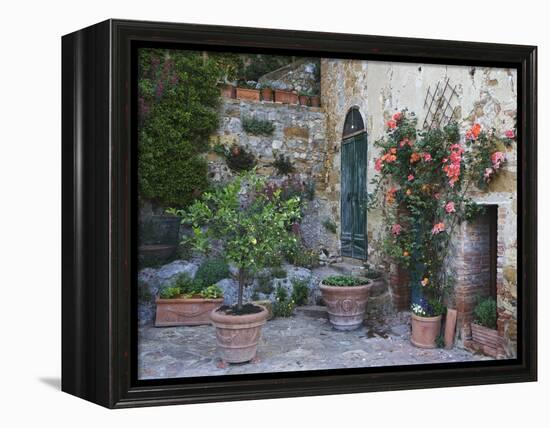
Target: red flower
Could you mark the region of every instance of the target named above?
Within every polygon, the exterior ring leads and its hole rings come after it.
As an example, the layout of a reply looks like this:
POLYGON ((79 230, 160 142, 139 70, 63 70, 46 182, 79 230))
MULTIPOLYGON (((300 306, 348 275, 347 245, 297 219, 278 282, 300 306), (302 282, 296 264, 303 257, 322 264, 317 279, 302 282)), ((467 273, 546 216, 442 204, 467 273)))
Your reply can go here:
POLYGON ((432 157, 430 153, 423 153, 423 155, 424 161, 429 162, 432 160, 432 157))
POLYGON ((397 122, 394 120, 388 120, 386 124, 386 126, 390 129, 395 129, 397 126, 397 122))
POLYGON ((414 163, 418 162, 421 158, 421 156, 420 154, 415 152, 416 153, 412 153, 410 157, 410 163, 414 163))
POLYGON ((445 224, 442 222, 435 224, 432 229, 432 234, 435 235, 445 230, 445 224))
POLYGON ((408 181, 410 181, 414 180, 414 176, 411 174, 409 174, 407 178, 408 181))
POLYGON ((411 147, 413 146, 413 142, 408 139, 409 138, 404 138, 404 139, 400 141, 399 145, 402 149, 405 145, 409 145, 407 146, 411 147))
POLYGON ((505 136, 510 139, 514 139, 515 138, 515 134, 514 130, 508 130, 505 132, 505 136))
POLYGON ((392 117, 393 120, 396 121, 396 122, 401 120, 403 115, 402 114, 401 112, 396 112, 392 117))
POLYGON ((397 191, 398 190, 394 187, 393 187, 389 189, 386 195, 386 201, 388 204, 392 204, 395 200, 395 194, 397 191))

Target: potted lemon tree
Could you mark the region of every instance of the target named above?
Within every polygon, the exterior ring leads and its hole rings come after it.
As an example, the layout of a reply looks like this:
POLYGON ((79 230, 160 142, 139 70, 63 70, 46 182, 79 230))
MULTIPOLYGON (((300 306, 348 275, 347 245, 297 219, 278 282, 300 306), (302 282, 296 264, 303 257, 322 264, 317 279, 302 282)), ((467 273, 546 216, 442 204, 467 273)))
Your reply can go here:
POLYGON ((196 249, 203 250, 208 247, 208 242, 215 240, 223 243, 223 257, 227 263, 236 267, 238 288, 237 302, 233 305, 225 305, 211 312, 211 320, 216 329, 217 342, 222 364, 247 362, 255 359, 262 328, 268 316, 268 312, 265 307, 242 301, 244 288, 248 285, 256 272, 264 267, 295 238, 291 231, 291 225, 300 218, 300 201, 298 196, 283 200, 280 191, 266 192, 265 179, 256 175, 255 170, 238 176, 231 182, 205 194, 185 211, 174 211, 182 217, 184 223, 191 224, 194 235, 192 242, 196 249))

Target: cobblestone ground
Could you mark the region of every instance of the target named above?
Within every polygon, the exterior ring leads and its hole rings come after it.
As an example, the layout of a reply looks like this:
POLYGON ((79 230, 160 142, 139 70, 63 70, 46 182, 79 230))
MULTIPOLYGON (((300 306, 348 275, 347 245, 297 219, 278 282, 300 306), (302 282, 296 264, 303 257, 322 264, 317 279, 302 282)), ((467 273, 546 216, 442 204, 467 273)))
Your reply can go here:
POLYGON ((225 368, 217 368, 218 357, 216 350, 215 332, 212 326, 154 328, 150 326, 141 327, 139 331, 139 379, 150 379, 204 376, 326 369, 456 362, 485 360, 490 358, 456 348, 449 350, 442 349, 424 350, 412 346, 409 341, 408 314, 384 320, 384 324, 378 324, 368 321, 359 329, 349 332, 341 332, 333 329, 327 319, 308 317, 300 313, 290 318, 269 320, 264 327, 258 350, 259 363, 230 364, 225 368))

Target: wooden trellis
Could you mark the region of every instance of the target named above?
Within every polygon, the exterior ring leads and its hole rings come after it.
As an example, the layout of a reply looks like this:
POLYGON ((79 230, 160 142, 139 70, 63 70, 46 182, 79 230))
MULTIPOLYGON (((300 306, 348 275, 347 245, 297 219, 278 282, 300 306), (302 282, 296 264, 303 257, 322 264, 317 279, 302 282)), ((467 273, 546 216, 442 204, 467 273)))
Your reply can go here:
POLYGON ((458 99, 458 94, 456 91, 456 85, 452 86, 448 78, 444 82, 440 81, 437 84, 434 90, 432 92, 431 85, 428 89, 425 100, 424 106, 427 110, 423 125, 424 129, 444 126, 450 123, 453 118, 457 106, 453 107, 453 103, 458 99))

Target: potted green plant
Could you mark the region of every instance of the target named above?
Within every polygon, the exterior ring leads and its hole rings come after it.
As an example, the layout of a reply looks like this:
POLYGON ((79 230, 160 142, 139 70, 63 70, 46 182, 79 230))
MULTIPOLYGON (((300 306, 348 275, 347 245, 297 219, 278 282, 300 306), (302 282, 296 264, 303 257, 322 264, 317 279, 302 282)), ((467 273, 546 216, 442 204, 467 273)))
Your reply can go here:
POLYGON ((363 322, 365 312, 368 298, 370 281, 366 278, 347 276, 330 276, 323 279, 320 285, 321 294, 328 311, 329 320, 334 328, 340 330, 353 330, 359 328, 363 322))
POLYGON ((474 320, 471 324, 472 338, 473 341, 481 345, 487 346, 496 351, 498 349, 500 341, 497 329, 497 309, 495 299, 490 297, 480 300, 474 309, 474 320))
POLYGON ((187 274, 180 274, 173 285, 161 289, 156 299, 156 314, 155 327, 194 325, 210 324, 210 313, 223 305, 223 294, 221 289, 215 285, 210 285, 206 286, 200 281, 192 280, 187 274))
POLYGON ((273 100, 273 91, 271 87, 266 84, 261 84, 260 89, 261 97, 262 101, 267 101, 272 102, 273 100))
POLYGON ((311 94, 309 98, 311 107, 320 107, 320 96, 317 94, 311 94))
POLYGON ((414 346, 427 349, 436 347, 437 338, 440 336, 441 330, 441 324, 442 316, 445 311, 445 306, 433 300, 432 303, 425 304, 419 303, 413 303, 411 306, 411 342, 414 346))
POLYGON ((298 96, 296 92, 294 91, 285 90, 279 89, 275 89, 274 92, 274 101, 279 103, 288 104, 298 104, 298 96))
POLYGON ((256 87, 256 82, 239 81, 237 85, 236 92, 236 98, 239 99, 257 102, 261 101, 260 100, 260 91, 256 87))
POLYGON ((307 106, 309 103, 309 93, 302 91, 301 90, 298 95, 299 104, 305 106, 307 106))
POLYGON ((238 293, 236 304, 223 306, 211 313, 211 319, 216 329, 217 344, 221 355, 221 364, 245 362, 255 359, 262 328, 269 314, 265 307, 243 302, 244 287, 249 284, 255 273, 266 266, 287 244, 289 240, 296 239, 291 232, 291 225, 300 218, 300 201, 298 197, 282 200, 280 189, 272 193, 266 191, 265 178, 257 176, 254 170, 239 176, 225 185, 205 194, 185 211, 175 211, 183 217, 183 221, 191 225, 194 233, 193 245, 199 250, 203 250, 212 239, 222 243, 223 247, 222 255, 227 263, 237 268, 238 293), (246 192, 245 202, 241 198, 242 192, 246 192))

